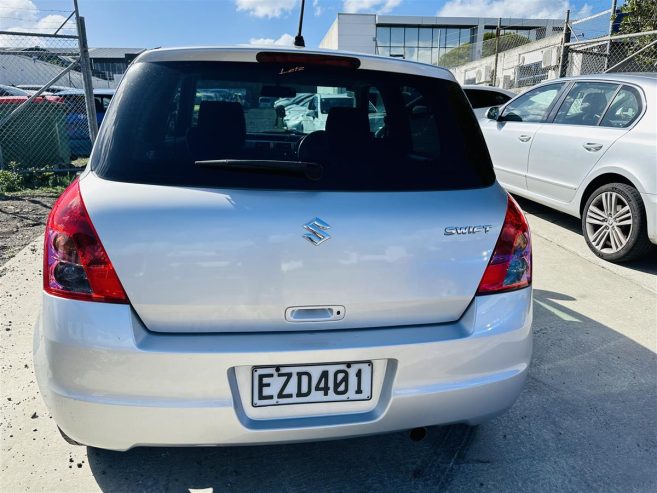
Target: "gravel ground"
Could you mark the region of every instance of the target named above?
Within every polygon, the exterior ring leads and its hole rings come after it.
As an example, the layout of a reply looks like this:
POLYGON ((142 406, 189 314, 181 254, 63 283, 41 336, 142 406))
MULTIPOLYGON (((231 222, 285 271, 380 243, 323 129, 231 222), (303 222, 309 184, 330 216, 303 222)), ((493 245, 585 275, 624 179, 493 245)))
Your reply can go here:
POLYGON ((41 195, 21 196, 8 196, 0 199, 0 266, 6 262, 43 232, 48 213, 57 197, 57 194, 45 194, 41 195))

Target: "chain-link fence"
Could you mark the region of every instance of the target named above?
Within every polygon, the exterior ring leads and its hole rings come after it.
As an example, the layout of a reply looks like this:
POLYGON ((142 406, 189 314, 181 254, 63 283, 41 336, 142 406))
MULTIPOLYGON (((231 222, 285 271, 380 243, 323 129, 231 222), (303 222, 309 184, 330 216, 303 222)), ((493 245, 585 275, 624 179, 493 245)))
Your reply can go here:
POLYGON ((96 120, 96 114, 88 107, 85 89, 90 79, 85 72, 84 59, 81 55, 81 46, 75 22, 70 22, 72 13, 63 25, 49 33, 0 31, 0 169, 22 174, 30 173, 63 171, 82 164, 91 151, 94 125, 90 125, 89 114, 96 120))
POLYGON ((564 53, 564 75, 584 75, 605 72, 657 72, 657 30, 652 32, 603 37, 595 40, 566 43, 564 53))
MULTIPOLYGON (((528 29, 525 25, 499 18, 498 27, 485 33, 483 40, 472 47, 469 58, 458 58, 451 52, 444 57, 443 64, 452 70, 459 82, 466 84, 493 85, 513 90, 519 90, 555 76, 558 69, 559 47, 563 37, 564 22, 555 19, 541 27, 528 29)), ((455 50, 462 50, 461 46, 455 50)))
POLYGON ((542 81, 567 76, 609 72, 642 72, 657 71, 657 31, 626 34, 617 34, 620 23, 610 23, 610 18, 619 18, 609 9, 580 19, 573 19, 567 14, 559 26, 555 22, 548 28, 526 30, 500 19, 496 30, 486 35, 484 40, 477 45, 458 47, 444 55, 440 61, 452 71, 461 84, 476 84, 496 86, 519 92, 542 81))

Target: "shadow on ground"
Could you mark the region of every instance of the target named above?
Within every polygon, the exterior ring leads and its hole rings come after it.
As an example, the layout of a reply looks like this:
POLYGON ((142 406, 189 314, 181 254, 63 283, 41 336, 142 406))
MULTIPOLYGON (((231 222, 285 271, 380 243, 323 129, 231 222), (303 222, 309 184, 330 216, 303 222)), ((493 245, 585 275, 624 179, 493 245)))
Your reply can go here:
MULTIPOLYGON (((581 220, 575 217, 555 210, 548 207, 520 197, 514 196, 520 205, 523 211, 562 227, 577 234, 580 238, 583 246, 587 248, 585 242, 582 232, 581 220)), ((643 272, 657 275, 657 246, 653 246, 652 250, 647 256, 620 264, 624 267, 643 272)))
POLYGON ((140 448, 124 453, 88 449, 88 460, 98 485, 105 491, 186 491, 190 488, 239 491, 570 491, 594 490, 615 491, 657 491, 657 479, 653 464, 656 451, 657 399, 655 380, 656 357, 654 353, 611 329, 564 307, 561 302, 573 299, 558 293, 535 290, 534 357, 528 383, 518 402, 508 413, 476 429, 461 426, 433 427, 423 441, 413 443, 406 432, 330 442, 239 448, 148 449, 140 448))

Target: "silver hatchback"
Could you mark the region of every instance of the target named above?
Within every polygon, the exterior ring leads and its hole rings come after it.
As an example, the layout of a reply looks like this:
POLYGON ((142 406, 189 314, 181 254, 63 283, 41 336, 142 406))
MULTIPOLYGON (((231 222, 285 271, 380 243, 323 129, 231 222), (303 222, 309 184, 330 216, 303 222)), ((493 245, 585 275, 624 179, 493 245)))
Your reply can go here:
POLYGON ((159 49, 141 54, 127 72, 107 112, 87 169, 59 198, 49 218, 45 234, 43 309, 35 330, 34 357, 39 389, 67 441, 122 451, 135 446, 251 444, 329 439, 449 423, 478 424, 510 408, 521 390, 531 357, 531 246, 528 226, 520 209, 496 181, 485 143, 466 97, 448 70, 386 58, 303 50, 211 49, 159 49), (305 110, 303 130, 287 127, 285 106, 275 102, 313 93, 329 103, 305 110))

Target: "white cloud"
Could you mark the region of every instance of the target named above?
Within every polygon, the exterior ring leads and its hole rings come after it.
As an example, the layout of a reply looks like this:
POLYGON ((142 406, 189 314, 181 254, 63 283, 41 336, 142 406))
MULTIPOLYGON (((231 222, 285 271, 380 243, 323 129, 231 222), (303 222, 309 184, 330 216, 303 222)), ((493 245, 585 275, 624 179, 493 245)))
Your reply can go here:
MULTIPOLYGON (((46 34, 55 32, 66 20, 67 16, 59 15, 42 15, 32 0, 2 0, 2 7, 0 7, 0 30, 12 32, 30 32, 46 34)), ((42 46, 47 47, 51 45, 54 38, 46 38, 27 36, 1 35, 0 44, 4 46, 24 47, 33 46, 42 46)), ((75 22, 71 20, 60 30, 60 34, 76 34, 75 22)))
MULTIPOLYGON (((52 33, 64 23, 66 16, 60 15, 45 15, 40 14, 37 6, 30 0, 2 0, 2 6, 0 9, 0 30, 10 31, 27 32, 32 31, 42 33, 52 33)), ((64 29, 69 30, 75 27, 74 21, 69 21, 64 29)))
POLYGON ((319 3, 319 0, 313 0, 312 7, 313 5, 313 11, 315 16, 321 16, 323 12, 323 9, 319 3))
MULTIPOLYGON (((570 0, 448 0, 437 13, 438 16, 452 16, 499 17, 508 18, 512 17, 521 18, 563 18, 567 9, 571 7, 570 0)), ((590 14, 592 7, 586 4, 577 12, 573 12, 571 17, 582 17, 590 14)))
POLYGON ((375 12, 381 14, 388 13, 398 6, 403 0, 343 0, 343 11, 348 13, 369 12, 375 12))
POLYGON ((267 38, 251 38, 248 44, 255 45, 265 45, 288 46, 293 46, 294 42, 294 37, 286 32, 277 39, 267 38))
POLYGON ((238 11, 247 11, 250 15, 261 18, 271 18, 278 17, 292 10, 297 6, 298 0, 234 0, 238 11))

